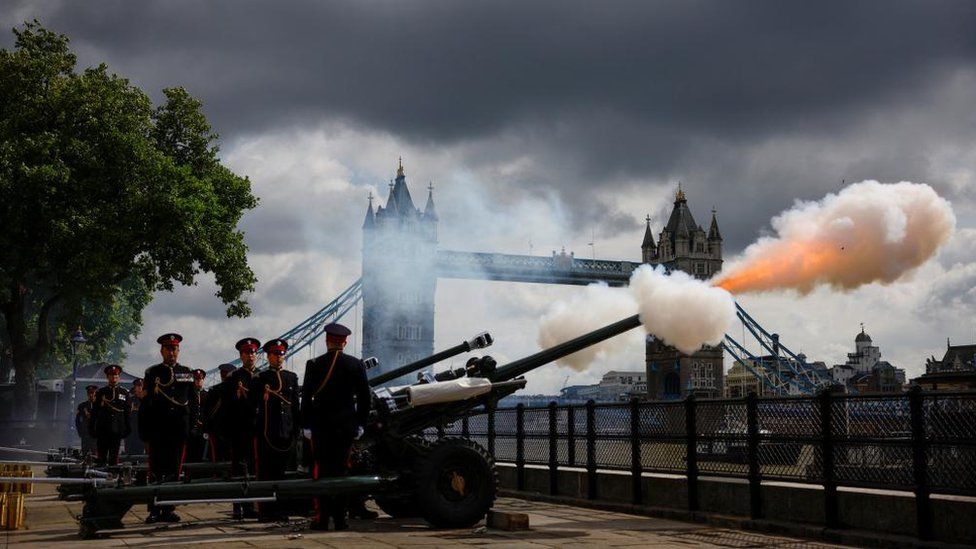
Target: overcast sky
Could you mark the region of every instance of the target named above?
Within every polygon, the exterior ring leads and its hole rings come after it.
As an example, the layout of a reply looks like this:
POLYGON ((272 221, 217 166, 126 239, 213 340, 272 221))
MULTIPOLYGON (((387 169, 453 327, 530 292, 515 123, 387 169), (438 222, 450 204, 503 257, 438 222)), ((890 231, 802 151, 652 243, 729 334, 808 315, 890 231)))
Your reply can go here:
MULTIPOLYGON (((976 71, 976 5, 968 2, 527 2, 385 2, 14 1, 0 10, 4 29, 33 18, 69 36, 82 66, 104 62, 158 99, 164 87, 183 86, 200 99, 221 140, 223 162, 249 178, 262 204, 243 219, 252 264, 259 277, 252 318, 227 320, 209 281, 158 296, 146 312, 144 334, 129 351, 128 371, 138 372, 158 359, 154 339, 165 330, 186 334, 183 360, 206 369, 235 356, 232 344, 245 335, 270 338, 301 321, 360 275, 360 226, 369 190, 383 197, 400 155, 415 199, 433 181, 443 248, 545 254, 563 246, 583 256, 638 260, 645 214, 659 232, 680 179, 698 223, 705 224, 716 207, 728 259, 770 228, 769 219, 799 199, 816 199, 848 182, 870 179, 929 183, 953 204, 960 228, 946 251, 906 282, 840 294, 822 290, 805 297, 788 294, 741 297, 742 304, 795 350, 831 364, 844 361, 862 321, 887 360, 917 376, 924 370, 924 357, 943 354, 946 336, 958 344, 976 341, 976 71)), ((497 341, 493 354, 510 359, 536 350, 536 322, 553 300, 568 297, 579 288, 447 280, 439 282, 436 346, 441 349, 476 331, 491 329, 497 341)), ((641 348, 581 375, 554 366, 532 375, 530 390, 553 392, 564 384, 594 381, 607 369, 642 369, 641 348)), ((12 46, 12 33, 5 32, 0 47, 12 46)))

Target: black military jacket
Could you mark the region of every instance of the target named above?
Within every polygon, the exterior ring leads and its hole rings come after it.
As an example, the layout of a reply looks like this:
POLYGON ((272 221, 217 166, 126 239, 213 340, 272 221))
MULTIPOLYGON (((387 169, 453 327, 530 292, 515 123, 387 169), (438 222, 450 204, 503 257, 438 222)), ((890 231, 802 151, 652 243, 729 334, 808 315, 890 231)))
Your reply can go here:
POLYGON ((201 421, 205 432, 212 435, 220 429, 219 415, 223 407, 222 398, 223 385, 220 383, 205 391, 201 401, 201 421))
POLYGON ((91 430, 94 437, 101 439, 121 439, 127 437, 130 433, 130 419, 131 403, 128 390, 119 386, 106 386, 99 389, 95 395, 95 401, 91 421, 91 430))
POLYGON ((261 372, 253 378, 248 395, 256 412, 256 433, 259 441, 279 451, 287 451, 297 437, 300 426, 299 416, 300 398, 297 374, 289 371, 268 369, 261 372))
POLYGON ((225 416, 227 420, 225 426, 228 437, 234 439, 250 438, 254 436, 255 409, 249 394, 252 381, 256 375, 256 370, 249 371, 241 366, 229 376, 223 389, 221 397, 223 407, 226 407, 225 416))
POLYGON ((161 363, 147 369, 144 376, 144 384, 146 395, 141 404, 139 416, 139 427, 140 435, 144 441, 165 440, 184 440, 188 437, 191 427, 196 424, 199 411, 191 369, 180 364, 171 366, 161 363))
POLYGON ((316 432, 336 432, 348 435, 354 434, 357 427, 364 426, 368 419, 371 402, 371 393, 368 383, 365 368, 361 360, 353 356, 338 351, 330 351, 325 354, 307 362, 302 388, 301 416, 304 427, 316 432))
POLYGON ((92 402, 88 400, 78 404, 75 419, 75 424, 76 430, 80 437, 87 438, 93 437, 91 430, 91 421, 94 411, 94 406, 92 402))

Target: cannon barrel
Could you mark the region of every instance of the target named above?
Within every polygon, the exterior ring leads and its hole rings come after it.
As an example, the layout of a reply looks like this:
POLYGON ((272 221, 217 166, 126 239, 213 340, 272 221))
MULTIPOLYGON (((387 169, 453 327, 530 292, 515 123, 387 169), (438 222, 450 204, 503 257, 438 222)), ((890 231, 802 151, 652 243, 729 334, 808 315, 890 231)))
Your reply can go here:
POLYGON ((393 380, 399 377, 421 369, 425 367, 472 350, 486 347, 491 345, 493 341, 492 337, 486 332, 476 336, 470 340, 416 361, 392 370, 388 372, 380 374, 370 379, 369 383, 371 387, 376 387, 393 380))
POLYGON ((499 367, 490 378, 492 382, 511 380, 541 366, 628 331, 640 325, 639 315, 635 315, 585 334, 534 354, 499 367))
POLYGON ((381 492, 391 487, 396 480, 396 476, 361 475, 329 478, 262 481, 232 482, 214 482, 193 484, 177 483, 168 483, 118 487, 110 486, 104 487, 96 486, 89 494, 74 496, 70 499, 96 499, 100 501, 149 502, 156 500, 179 501, 188 503, 197 500, 221 498, 234 499, 253 497, 268 497, 287 498, 310 497, 320 495, 336 495, 350 493, 374 493, 381 492))

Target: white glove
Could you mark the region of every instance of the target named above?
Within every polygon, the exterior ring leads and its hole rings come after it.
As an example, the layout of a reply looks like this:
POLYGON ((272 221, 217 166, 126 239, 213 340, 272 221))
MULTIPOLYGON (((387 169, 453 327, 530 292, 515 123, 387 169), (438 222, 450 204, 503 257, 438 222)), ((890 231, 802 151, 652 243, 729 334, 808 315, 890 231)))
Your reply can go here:
POLYGON ((310 429, 302 429, 302 434, 304 438, 311 439, 312 437, 312 433, 310 429))
POLYGON ((355 440, 359 440, 362 436, 364 433, 364 429, 361 425, 356 428, 356 433, 354 437, 355 440))
POLYGON ((202 436, 204 440, 208 440, 209 439, 209 435, 206 433, 205 432, 202 436))

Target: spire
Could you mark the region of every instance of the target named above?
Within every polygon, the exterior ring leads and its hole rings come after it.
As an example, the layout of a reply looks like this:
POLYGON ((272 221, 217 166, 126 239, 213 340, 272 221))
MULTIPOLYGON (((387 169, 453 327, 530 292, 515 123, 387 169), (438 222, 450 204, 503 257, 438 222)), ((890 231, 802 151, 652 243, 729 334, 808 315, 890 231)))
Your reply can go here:
POLYGON ((686 198, 685 194, 682 189, 680 180, 678 186, 675 197, 675 203, 686 202, 686 198))
POLYGON ((367 195, 368 201, 368 206, 362 228, 367 229, 373 228, 375 224, 375 216, 373 208, 373 199, 374 197, 371 191, 367 195))
POLYGON ((398 163, 397 178, 401 178, 404 177, 404 169, 402 163, 402 157, 398 157, 398 163))
POLYGON ((712 216, 711 223, 708 236, 709 240, 716 240, 721 241, 722 239, 717 223, 716 214, 716 210, 713 206, 712 211, 712 216))
POLYGON ((432 194, 433 190, 433 186, 432 183, 429 183, 428 188, 428 195, 426 204, 424 212, 424 217, 431 220, 435 221, 439 220, 435 208, 432 194))
POLYGON ((388 197, 386 203, 386 210, 391 211, 397 211, 396 202, 394 192, 395 184, 392 179, 389 184, 389 192, 388 197))
POLYGON ((651 218, 648 214, 646 217, 646 228, 645 233, 641 247, 642 247, 642 250, 647 249, 655 250, 656 246, 650 225, 651 218))

